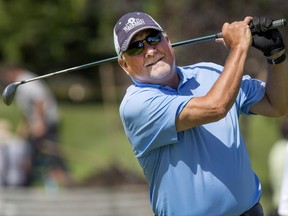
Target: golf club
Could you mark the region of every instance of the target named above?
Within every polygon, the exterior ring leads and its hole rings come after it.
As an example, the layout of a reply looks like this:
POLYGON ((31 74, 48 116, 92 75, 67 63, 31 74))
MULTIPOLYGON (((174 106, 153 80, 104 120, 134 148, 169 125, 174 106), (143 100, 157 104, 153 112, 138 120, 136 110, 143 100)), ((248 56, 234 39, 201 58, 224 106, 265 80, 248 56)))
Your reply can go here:
MULTIPOLYGON (((46 78, 59 74, 87 68, 98 65, 104 63, 112 62, 117 60, 119 56, 114 56, 116 57, 112 57, 105 59, 101 60, 74 67, 54 72, 44 75, 25 80, 20 81, 11 83, 5 87, 5 88, 2 94, 3 99, 4 103, 8 106, 12 103, 19 85, 23 84, 37 80, 46 78)), ((175 47, 187 44, 202 42, 211 40, 213 39, 222 38, 222 32, 210 35, 196 38, 183 41, 174 43, 173 42, 172 47, 175 47)), ((273 21, 271 27, 268 28, 270 29, 274 29, 279 27, 283 27, 287 26, 287 23, 285 19, 281 19, 273 21)), ((251 29, 251 32, 254 33, 256 29, 251 29)))

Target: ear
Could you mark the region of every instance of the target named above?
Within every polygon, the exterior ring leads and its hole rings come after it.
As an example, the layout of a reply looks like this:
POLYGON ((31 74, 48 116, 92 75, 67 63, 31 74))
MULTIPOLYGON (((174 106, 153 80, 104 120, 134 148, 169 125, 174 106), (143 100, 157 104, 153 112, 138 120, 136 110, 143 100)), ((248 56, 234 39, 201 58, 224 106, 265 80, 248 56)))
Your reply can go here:
POLYGON ((170 43, 171 45, 171 42, 167 34, 165 32, 164 37, 166 39, 167 43, 170 43))
POLYGON ((164 38, 167 42, 171 48, 171 49, 174 53, 174 47, 173 49, 172 44, 167 34, 165 32, 164 34, 164 38))
POLYGON ((129 72, 127 63, 124 59, 120 58, 118 58, 118 63, 121 67, 126 73, 129 77, 130 76, 130 72, 129 72))

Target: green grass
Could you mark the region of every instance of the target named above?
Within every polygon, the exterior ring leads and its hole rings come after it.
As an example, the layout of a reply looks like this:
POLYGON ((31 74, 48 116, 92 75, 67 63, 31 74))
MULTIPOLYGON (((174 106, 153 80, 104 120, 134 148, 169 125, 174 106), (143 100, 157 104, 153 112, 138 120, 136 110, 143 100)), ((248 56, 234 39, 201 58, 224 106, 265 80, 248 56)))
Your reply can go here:
MULTIPOLYGON (((60 143, 61 149, 67 161, 73 176, 76 181, 81 181, 97 171, 104 169, 112 164, 116 164, 132 171, 137 172, 142 175, 140 171, 140 167, 131 150, 130 145, 127 140, 118 115, 118 107, 105 107, 101 105, 69 105, 61 104, 59 107, 61 121, 60 130, 60 143)), ((8 107, 2 104, 0 106, 1 118, 9 119, 13 125, 13 129, 16 130, 17 123, 21 117, 19 110, 15 106, 14 104, 8 107)))
MULTIPOLYGON (((140 176, 142 173, 140 167, 132 152, 129 144, 125 136, 118 114, 118 107, 106 107, 102 105, 78 105, 60 104, 59 108, 61 119, 61 146, 67 160, 73 176, 76 180, 81 181, 93 173, 104 169, 112 164, 117 164, 127 169, 138 172, 140 176)), ((271 208, 271 193, 269 185, 267 162, 268 153, 274 142, 279 138, 278 123, 277 119, 266 118, 258 116, 249 116, 241 119, 244 136, 247 142, 247 146, 253 167, 261 181, 263 190, 262 202, 266 213, 271 208)), ((1 117, 7 118, 11 120, 15 128, 16 124, 20 117, 20 113, 16 108, 14 104, 9 107, 0 104, 0 109, 1 117)))
POLYGON ((272 203, 271 199, 272 197, 269 179, 268 160, 269 151, 276 140, 280 138, 279 127, 279 119, 269 118, 258 116, 250 116, 245 124, 246 128, 247 133, 244 136, 246 140, 248 149, 250 156, 252 165, 261 182, 263 193, 261 200, 263 205, 266 215, 272 207, 272 203))
POLYGON ((125 136, 118 114, 118 109, 99 105, 87 105, 79 106, 63 105, 60 107, 62 120, 62 130, 61 137, 63 149, 69 162, 75 178, 80 180, 88 176, 93 172, 96 172, 112 164, 116 164, 124 166, 126 169, 130 169, 134 171, 140 171, 140 167, 131 150, 128 141, 125 136))

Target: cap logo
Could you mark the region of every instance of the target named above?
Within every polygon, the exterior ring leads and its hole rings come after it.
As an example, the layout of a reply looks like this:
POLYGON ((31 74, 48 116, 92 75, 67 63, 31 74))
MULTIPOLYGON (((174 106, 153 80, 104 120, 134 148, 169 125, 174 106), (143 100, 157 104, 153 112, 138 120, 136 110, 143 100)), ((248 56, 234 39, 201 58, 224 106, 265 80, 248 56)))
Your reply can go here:
POLYGON ((126 33, 130 31, 132 29, 140 25, 146 24, 144 23, 146 22, 142 19, 136 18, 129 18, 128 21, 123 29, 126 33))

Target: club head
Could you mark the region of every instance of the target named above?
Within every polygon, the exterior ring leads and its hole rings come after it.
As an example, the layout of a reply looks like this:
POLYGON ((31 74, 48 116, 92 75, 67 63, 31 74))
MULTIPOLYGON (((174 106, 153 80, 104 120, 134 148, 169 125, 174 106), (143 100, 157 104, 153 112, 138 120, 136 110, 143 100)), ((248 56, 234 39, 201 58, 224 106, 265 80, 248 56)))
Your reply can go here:
POLYGON ((12 83, 5 87, 5 88, 2 94, 3 100, 3 101, 7 106, 11 105, 15 96, 16 91, 18 86, 19 86, 20 82, 14 82, 16 83, 12 83))

